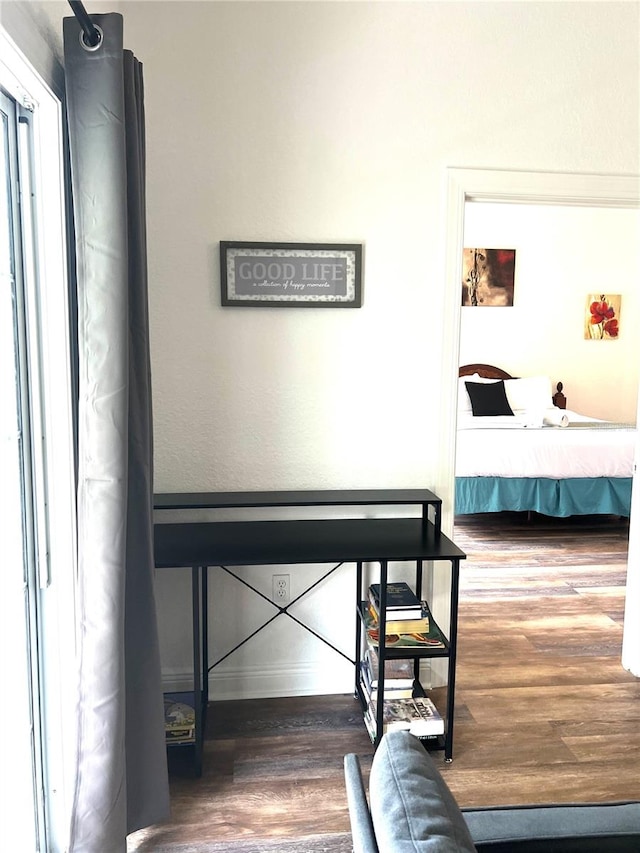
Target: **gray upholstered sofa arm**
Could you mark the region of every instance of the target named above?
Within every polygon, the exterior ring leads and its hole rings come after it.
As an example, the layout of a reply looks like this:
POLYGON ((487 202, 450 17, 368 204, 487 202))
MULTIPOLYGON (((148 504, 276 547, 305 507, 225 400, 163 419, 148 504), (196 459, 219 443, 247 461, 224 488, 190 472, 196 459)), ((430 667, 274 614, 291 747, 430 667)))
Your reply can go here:
POLYGON ((347 754, 344 758, 344 771, 350 822, 352 830, 353 847, 354 853, 378 853, 378 847, 376 841, 362 777, 361 769, 358 757, 354 754, 347 754))
POLYGON ((354 853, 513 853, 640 853, 640 802, 487 808, 460 810, 436 766, 418 740, 406 732, 392 732, 383 737, 374 756, 369 779, 369 801, 366 795, 358 758, 353 754, 345 756, 344 766, 354 853))
POLYGON ((407 732, 391 732, 383 737, 374 755, 369 780, 369 809, 356 755, 345 756, 345 772, 354 850, 358 853, 475 853, 476 850, 461 812, 435 765, 418 740, 407 732))

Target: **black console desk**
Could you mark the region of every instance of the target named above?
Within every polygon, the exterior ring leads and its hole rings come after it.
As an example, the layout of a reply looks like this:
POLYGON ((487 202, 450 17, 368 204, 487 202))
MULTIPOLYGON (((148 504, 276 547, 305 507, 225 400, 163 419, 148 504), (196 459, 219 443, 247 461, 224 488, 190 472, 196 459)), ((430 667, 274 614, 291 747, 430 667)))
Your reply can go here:
MULTIPOLYGON (((356 563, 357 601, 362 598, 362 565, 366 562, 379 563, 384 606, 386 602, 387 565, 389 561, 416 561, 416 595, 421 596, 423 560, 449 560, 452 570, 451 627, 447 650, 450 661, 448 713, 450 721, 444 753, 450 758, 452 745, 453 697, 459 562, 466 556, 441 531, 441 500, 427 489, 349 490, 155 494, 156 521, 154 528, 155 564, 157 568, 183 567, 191 569, 192 591, 194 687, 196 710, 196 773, 201 771, 203 729, 208 695, 208 672, 236 649, 231 650, 210 667, 208 661, 207 568, 215 566, 223 568, 242 582, 247 583, 229 570, 228 566, 337 563, 324 577, 344 563, 356 563), (162 523, 157 511, 172 510, 267 509, 296 508, 298 512, 305 507, 347 507, 352 508, 377 507, 374 517, 337 518, 329 517, 294 520, 278 517, 267 520, 184 522, 162 523), (384 506, 414 507, 414 517, 379 517, 384 506)), ((242 643, 244 643, 279 615, 287 615, 358 667, 361 641, 360 626, 356 626, 356 653, 354 661, 291 614, 288 609, 301 595, 282 608, 274 603, 277 613, 242 643)))

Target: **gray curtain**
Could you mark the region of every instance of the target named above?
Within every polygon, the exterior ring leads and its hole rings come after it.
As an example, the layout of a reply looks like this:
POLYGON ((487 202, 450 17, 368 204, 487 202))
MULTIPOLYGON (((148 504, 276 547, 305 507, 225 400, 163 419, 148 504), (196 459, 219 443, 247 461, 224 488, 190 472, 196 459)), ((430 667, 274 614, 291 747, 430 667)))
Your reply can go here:
POLYGON ((104 853, 125 851, 127 833, 167 818, 169 810, 163 703, 153 582, 152 461, 152 426, 147 292, 145 213, 145 148, 142 67, 135 57, 123 48, 123 20, 118 14, 92 16, 104 35, 97 50, 85 49, 75 17, 64 19, 64 51, 77 265, 79 380, 78 421, 78 590, 79 666, 77 771, 71 830, 71 850, 104 853))

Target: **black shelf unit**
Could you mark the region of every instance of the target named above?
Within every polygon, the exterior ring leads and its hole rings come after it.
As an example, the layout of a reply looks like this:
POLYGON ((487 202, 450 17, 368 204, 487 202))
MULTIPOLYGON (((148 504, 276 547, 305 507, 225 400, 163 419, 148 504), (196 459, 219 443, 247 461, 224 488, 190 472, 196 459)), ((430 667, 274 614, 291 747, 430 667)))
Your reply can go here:
MULTIPOLYGON (((380 639, 386 635, 386 611, 388 572, 388 560, 380 560, 380 591, 378 659, 378 678, 377 699, 374 705, 376 713, 376 725, 372 740, 376 748, 383 733, 385 662, 389 660, 414 660, 414 696, 429 695, 420 682, 420 660, 443 658, 447 660, 446 706, 443 715, 445 726, 444 735, 421 739, 428 750, 443 750, 446 763, 453 760, 453 728, 454 724, 459 578, 460 561, 467 556, 434 525, 433 530, 429 530, 423 541, 425 548, 415 559, 414 591, 419 600, 423 600, 422 587, 424 562, 449 563, 449 631, 447 636, 433 618, 430 607, 430 619, 442 639, 443 647, 415 646, 388 646, 380 639)), ((362 657, 367 642, 366 629, 367 590, 363 589, 362 567, 358 566, 356 607, 357 617, 355 652, 356 659, 355 694, 360 700, 364 713, 370 703, 363 687, 361 677, 362 657)), ((440 566, 434 566, 434 571, 442 570, 440 566)))
MULTIPOLYGON (((208 623, 207 600, 208 568, 256 565, 336 563, 327 575, 345 563, 355 563, 357 590, 362 591, 363 563, 379 563, 382 594, 386 600, 387 565, 389 561, 416 561, 416 586, 421 589, 423 560, 450 560, 455 568, 455 605, 451 613, 457 620, 457 581, 459 562, 465 555, 441 533, 441 499, 427 489, 193 493, 156 494, 154 498, 154 510, 228 509, 232 508, 259 509, 318 507, 376 507, 379 513, 384 506, 415 507, 413 516, 337 518, 333 517, 296 520, 277 518, 247 521, 163 522, 157 519, 154 525, 155 564, 158 569, 180 567, 191 568, 194 694, 196 715, 195 772, 201 773, 203 735, 208 699, 208 673, 273 619, 269 620, 211 666, 208 657, 208 623)), ((359 665, 359 650, 353 660, 289 613, 287 609, 309 591, 312 586, 285 607, 276 606, 276 616, 287 615, 353 664, 357 673, 359 665)), ((455 665, 455 633, 449 639, 450 677, 455 665)), ((448 733, 445 752, 450 756, 452 740, 448 733)), ((451 701, 450 728, 452 732, 453 706, 451 701)), ((361 628, 356 618, 358 639, 361 628)), ((453 696, 453 677, 450 692, 453 696)))

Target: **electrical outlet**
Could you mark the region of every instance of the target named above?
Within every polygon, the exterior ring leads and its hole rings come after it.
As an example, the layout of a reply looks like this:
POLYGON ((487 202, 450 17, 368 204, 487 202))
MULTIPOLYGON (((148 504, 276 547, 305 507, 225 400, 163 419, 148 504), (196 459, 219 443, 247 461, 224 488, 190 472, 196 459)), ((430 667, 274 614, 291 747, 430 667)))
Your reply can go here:
POLYGON ((273 599, 275 603, 280 605, 289 603, 290 599, 290 575, 286 574, 278 574, 272 576, 272 585, 273 599))

